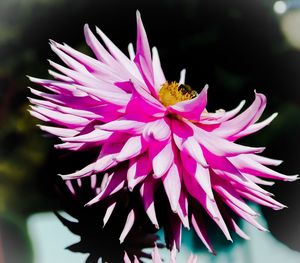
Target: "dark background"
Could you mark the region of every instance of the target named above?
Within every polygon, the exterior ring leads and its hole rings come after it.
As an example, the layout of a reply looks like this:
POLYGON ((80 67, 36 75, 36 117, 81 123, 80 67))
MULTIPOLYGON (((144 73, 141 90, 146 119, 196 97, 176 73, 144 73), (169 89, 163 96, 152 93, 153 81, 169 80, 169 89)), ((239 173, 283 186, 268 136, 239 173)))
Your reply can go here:
MULTIPOLYGON (((207 82, 210 86, 208 110, 213 111, 220 108, 231 109, 244 99, 250 104, 254 98, 254 89, 265 94, 269 100, 264 117, 268 116, 274 112, 280 112, 272 125, 242 141, 244 144, 268 147, 264 155, 284 160, 278 171, 288 174, 295 174, 300 172, 300 142, 299 138, 300 126, 300 52, 288 43, 280 28, 281 17, 274 13, 273 7, 274 1, 218 0, 159 1, 107 0, 74 1, 68 0, 0 0, 0 212, 2 220, 1 227, 11 233, 6 224, 19 225, 26 236, 25 221, 28 216, 39 211, 51 211, 60 207, 53 185, 57 174, 65 170, 74 170, 73 165, 76 161, 79 166, 87 163, 84 155, 75 155, 63 154, 53 149, 56 139, 43 137, 41 132, 35 127, 36 121, 27 113, 29 91, 26 87, 31 84, 25 75, 47 78, 48 58, 58 61, 47 44, 49 39, 66 43, 86 53, 90 52, 84 42, 83 25, 87 22, 92 28, 97 24, 125 53, 129 42, 135 42, 136 25, 135 20, 135 9, 140 10, 151 46, 157 46, 165 74, 169 80, 178 80, 180 69, 187 68, 187 83, 199 91, 207 82)), ((290 207, 281 211, 262 210, 275 237, 293 249, 300 251, 300 205, 299 182, 289 183, 278 183, 269 190, 275 193, 277 199, 290 207)), ((10 235, 2 231, 2 238, 10 235)))

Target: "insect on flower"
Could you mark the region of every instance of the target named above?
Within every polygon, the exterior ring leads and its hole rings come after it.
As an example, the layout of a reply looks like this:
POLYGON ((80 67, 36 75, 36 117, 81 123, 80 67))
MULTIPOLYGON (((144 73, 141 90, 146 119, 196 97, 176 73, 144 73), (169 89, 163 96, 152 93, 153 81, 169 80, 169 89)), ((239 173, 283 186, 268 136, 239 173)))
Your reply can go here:
MULTIPOLYGON (((261 230, 265 230, 257 221, 257 213, 244 201, 246 200, 275 209, 282 209, 284 205, 274 200, 269 192, 263 189, 260 185, 273 185, 272 180, 295 181, 297 176, 289 176, 276 172, 266 166, 278 165, 282 162, 258 155, 265 148, 244 146, 235 142, 240 138, 256 132, 269 124, 277 114, 257 123, 266 106, 266 98, 263 94, 255 92, 254 102, 244 111, 238 115, 245 102, 243 100, 234 110, 210 112, 206 110, 208 85, 198 94, 185 83, 185 70, 181 71, 179 82, 166 80, 161 65, 157 49, 153 48, 151 53, 146 33, 139 12, 137 12, 137 39, 135 52, 132 44, 129 45, 129 58, 99 29, 95 29, 106 47, 98 40, 86 24, 84 28, 86 42, 93 52, 96 58, 85 55, 65 44, 61 44, 51 41, 51 48, 67 66, 63 66, 51 61, 50 65, 59 72, 49 71, 55 80, 49 80, 30 78, 31 81, 46 88, 50 93, 30 89, 39 99, 31 98, 32 107, 31 114, 41 120, 55 126, 40 125, 41 129, 58 137, 64 142, 55 148, 76 151, 99 148, 99 154, 96 160, 77 172, 61 176, 66 180, 73 180, 108 172, 105 188, 86 204, 88 206, 97 203, 121 190, 138 191, 145 210, 154 226, 160 227, 156 200, 162 188, 168 199, 168 205, 167 244, 170 249, 180 248, 182 225, 188 228, 192 225, 198 235, 210 252, 214 252, 202 219, 203 212, 207 213, 223 232, 227 239, 231 240, 229 227, 242 237, 248 239, 228 212, 230 210, 243 219, 261 230)), ((130 213, 123 232, 123 240, 134 224, 135 215, 130 213)))

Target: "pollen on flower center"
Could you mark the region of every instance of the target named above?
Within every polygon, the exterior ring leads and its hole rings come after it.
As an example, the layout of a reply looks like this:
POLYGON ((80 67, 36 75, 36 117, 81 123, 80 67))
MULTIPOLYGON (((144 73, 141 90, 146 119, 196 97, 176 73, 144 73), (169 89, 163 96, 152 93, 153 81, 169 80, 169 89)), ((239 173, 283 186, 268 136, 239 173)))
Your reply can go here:
POLYGON ((169 82, 167 81, 162 85, 160 90, 159 93, 159 98, 162 104, 167 107, 175 104, 179 102, 189 100, 194 98, 197 96, 197 92, 192 89, 189 85, 181 84, 178 83, 174 81, 173 82, 169 82))

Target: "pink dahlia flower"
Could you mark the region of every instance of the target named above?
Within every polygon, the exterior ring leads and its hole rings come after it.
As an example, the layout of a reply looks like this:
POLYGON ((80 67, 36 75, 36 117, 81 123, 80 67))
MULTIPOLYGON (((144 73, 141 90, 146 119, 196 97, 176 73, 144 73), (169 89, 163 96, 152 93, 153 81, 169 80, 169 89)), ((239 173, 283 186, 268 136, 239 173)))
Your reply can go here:
MULTIPOLYGON (((266 106, 266 96, 255 92, 254 102, 243 112, 238 114, 244 104, 244 100, 234 109, 229 111, 219 110, 215 112, 207 112, 207 85, 199 94, 185 83, 185 69, 181 72, 179 82, 167 81, 161 67, 157 49, 153 48, 151 52, 139 12, 137 14, 137 37, 136 50, 129 44, 129 57, 122 53, 100 29, 96 30, 106 47, 96 38, 87 25, 84 28, 86 42, 95 54, 96 58, 85 55, 64 44, 59 44, 51 41, 51 48, 62 60, 66 67, 50 61, 50 65, 59 72, 48 71, 56 80, 47 80, 30 78, 32 82, 39 84, 52 93, 46 93, 31 88, 31 92, 42 99, 30 99, 32 106, 31 114, 41 120, 55 126, 40 126, 41 129, 57 136, 64 142, 55 148, 77 151, 94 148, 100 149, 96 160, 80 170, 61 177, 66 180, 71 180, 108 172, 105 187, 86 205, 90 206, 124 189, 139 192, 144 208, 152 223, 158 228, 161 224, 155 207, 161 199, 161 191, 156 190, 163 188, 169 202, 168 219, 164 218, 168 234, 167 241, 169 248, 180 247, 182 225, 189 228, 191 224, 210 252, 214 252, 204 226, 202 212, 205 211, 214 222, 220 227, 227 239, 231 240, 228 226, 244 238, 248 238, 227 211, 230 210, 240 217, 261 230, 265 230, 257 221, 257 213, 245 202, 246 200, 275 209, 280 209, 285 206, 274 200, 271 193, 263 189, 260 185, 272 185, 274 180, 294 181, 298 176, 288 176, 274 171, 266 166, 278 165, 282 162, 257 155, 265 148, 244 146, 236 143, 237 139, 256 132, 269 124, 277 114, 257 123, 266 106)), ((121 240, 125 238, 135 221, 135 214, 132 209, 128 216, 121 240)))

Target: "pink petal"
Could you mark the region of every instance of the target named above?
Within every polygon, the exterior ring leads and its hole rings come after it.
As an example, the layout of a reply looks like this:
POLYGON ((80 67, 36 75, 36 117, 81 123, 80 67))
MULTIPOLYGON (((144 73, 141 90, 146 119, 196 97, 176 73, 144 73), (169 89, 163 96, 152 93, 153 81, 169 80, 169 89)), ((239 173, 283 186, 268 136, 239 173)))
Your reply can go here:
POLYGON ((253 124, 248 127, 244 130, 237 134, 231 137, 230 136, 230 140, 234 140, 233 141, 245 136, 252 134, 262 129, 268 125, 277 117, 278 113, 274 113, 268 118, 261 122, 253 124))
POLYGON ((91 31, 88 25, 86 24, 85 23, 84 30, 84 31, 86 42, 88 45, 92 50, 96 56, 98 60, 99 60, 110 66, 114 69, 119 69, 121 74, 120 66, 118 63, 100 43, 91 31))
POLYGON ((191 216, 191 222, 193 226, 196 233, 203 243, 207 248, 210 253, 215 254, 215 252, 211 243, 205 227, 202 219, 201 216, 197 216, 193 214, 191 216))
POLYGON ((125 184, 126 173, 127 172, 122 169, 112 173, 108 178, 108 181, 106 186, 105 187, 98 195, 88 202, 85 206, 89 206, 115 193, 119 191, 123 188, 125 184))
POLYGON ((263 165, 272 165, 277 166, 279 165, 284 161, 280 160, 273 159, 266 157, 265 157, 258 155, 253 154, 249 154, 248 156, 247 154, 248 158, 252 159, 257 162, 258 162, 263 165))
POLYGON ((224 138, 227 138, 236 134, 242 131, 252 124, 256 122, 260 117, 266 105, 266 98, 263 94, 257 93, 255 93, 255 99, 251 106, 246 110, 242 113, 236 117, 228 121, 222 122, 219 126, 218 128, 214 129, 214 133, 224 138))
POLYGON ((194 126, 193 125, 194 129, 195 135, 196 140, 208 150, 212 153, 218 156, 233 156, 246 153, 259 153, 261 152, 266 148, 262 147, 250 147, 239 145, 237 144, 224 139, 217 136, 212 133, 207 132, 198 127, 194 126))
POLYGON ((159 251, 156 245, 155 246, 152 253, 152 259, 153 263, 162 263, 161 257, 160 256, 159 251))
POLYGON ((85 142, 98 142, 105 141, 114 133, 106 131, 98 129, 97 129, 95 130, 94 130, 89 133, 84 134, 76 136, 61 138, 63 141, 74 142, 80 142, 78 143, 85 142))
POLYGON ((111 55, 124 67, 124 69, 128 70, 128 73, 132 74, 136 78, 141 80, 140 75, 137 68, 133 62, 113 43, 99 28, 96 28, 97 33, 98 33, 109 50, 111 55))
POLYGON ((191 157, 204 167, 206 167, 207 168, 209 166, 204 158, 202 150, 198 142, 192 137, 188 137, 182 144, 182 146, 183 150, 187 152, 191 157))
POLYGON ((112 121, 98 127, 102 129, 102 130, 111 131, 116 131, 130 133, 137 134, 141 134, 144 128, 145 124, 144 122, 127 119, 122 119, 118 120, 112 121))
POLYGON ((107 209, 103 218, 103 227, 105 226, 114 210, 117 203, 115 202, 113 202, 107 209))
POLYGON ((299 175, 294 175, 290 176, 282 174, 278 172, 274 171, 267 167, 266 167, 259 163, 249 158, 245 155, 241 155, 243 156, 231 157, 231 162, 243 172, 251 174, 260 177, 273 179, 287 181, 293 181, 297 180, 298 176, 299 175))
POLYGON ((179 201, 177 209, 177 213, 182 222, 185 227, 189 229, 190 228, 189 224, 188 213, 188 199, 186 191, 183 189, 182 188, 180 195, 179 201))
POLYGON ((226 183, 224 182, 220 182, 220 184, 214 184, 213 188, 214 188, 215 191, 219 193, 222 198, 223 196, 223 202, 228 203, 226 202, 230 202, 237 206, 244 211, 249 214, 253 216, 257 216, 258 214, 249 207, 245 202, 238 194, 234 189, 228 185, 226 187, 226 183))
POLYGON ((196 183, 195 178, 193 178, 190 174, 186 172, 183 177, 185 185, 187 189, 191 196, 193 196, 202 206, 207 212, 209 215, 221 229, 228 240, 232 240, 226 225, 220 213, 217 205, 215 201, 213 201, 209 198, 208 197, 202 189, 199 184, 196 183))
POLYGON ((210 178, 210 174, 208 169, 203 167, 199 164, 193 159, 182 152, 181 154, 181 158, 183 165, 186 170, 191 176, 195 177, 196 183, 198 183, 210 199, 214 199, 213 193, 212 190, 210 178))
POLYGON ((132 263, 125 250, 124 255, 124 259, 123 257, 124 263, 132 263))
POLYGON ((31 106, 32 110, 36 112, 41 115, 45 116, 48 119, 57 124, 64 126, 83 126, 88 124, 89 122, 89 120, 85 118, 80 117, 69 114, 60 113, 60 112, 49 109, 42 107, 31 106))
POLYGON ((171 119, 171 129, 173 134, 173 138, 176 145, 179 150, 182 151, 183 149, 183 142, 188 138, 194 135, 194 132, 192 128, 188 126, 185 122, 174 119, 171 119))
POLYGON ((211 125, 221 123, 230 119, 236 115, 241 109, 244 105, 245 104, 245 100, 243 100, 236 108, 230 111, 224 112, 226 111, 218 111, 214 113, 207 112, 203 112, 201 116, 201 124, 211 125))
POLYGON ((154 195, 157 185, 158 181, 152 178, 153 177, 148 177, 142 184, 140 190, 140 195, 141 195, 144 206, 144 208, 149 218, 153 224, 158 230, 159 226, 156 215, 155 208, 154 199, 154 195))
POLYGON ((164 116, 166 112, 166 108, 154 97, 146 91, 144 89, 141 84, 133 80, 131 80, 131 82, 133 86, 132 94, 132 98, 127 107, 128 108, 132 110, 132 112, 137 112, 136 109, 138 109, 147 115, 149 115, 153 117, 162 117, 164 116), (134 105, 129 105, 132 104, 134 105))
POLYGON ((157 95, 161 87, 166 81, 166 79, 164 75, 163 71, 161 67, 159 56, 157 49, 155 47, 152 49, 153 59, 152 63, 153 65, 154 83, 154 87, 156 91, 157 95))
POLYGON ((152 164, 154 175, 152 175, 156 178, 162 177, 169 169, 173 163, 174 155, 172 147, 172 143, 167 141, 165 143, 157 142, 153 141, 153 143, 151 143, 151 147, 149 149, 149 155, 151 162, 152 160, 152 164))
POLYGON ((123 230, 121 234, 119 239, 121 244, 122 243, 123 243, 125 239, 132 227, 134 223, 135 219, 135 213, 133 209, 129 212, 129 213, 123 230))
POLYGON ((129 167, 127 173, 127 175, 128 187, 131 192, 137 184, 145 179, 149 174, 152 169, 151 162, 150 164, 149 159, 146 153, 134 158, 130 159, 129 162, 129 167))
POLYGON ((137 11, 137 35, 136 52, 136 56, 134 60, 141 73, 143 76, 146 83, 148 82, 148 88, 151 93, 155 96, 157 95, 154 89, 154 85, 153 70, 152 66, 151 53, 149 45, 147 36, 141 19, 140 13, 137 11))
POLYGON ((145 142, 141 136, 134 136, 136 137, 132 137, 127 140, 119 154, 115 157, 118 163, 132 158, 137 156, 144 152, 147 148, 148 146, 145 142))
POLYGON ((152 122, 150 122, 145 126, 143 131, 143 135, 146 140, 153 139, 157 140, 158 141, 164 141, 170 138, 171 134, 170 123, 169 119, 165 118, 161 118, 152 122))
POLYGON ((42 130, 54 135, 58 136, 59 137, 68 137, 72 136, 72 137, 78 134, 79 132, 73 129, 71 129, 55 127, 40 125, 37 126, 42 130))
POLYGON ((189 100, 176 103, 175 105, 169 106, 167 108, 169 112, 177 114, 180 116, 189 120, 199 122, 201 118, 201 115, 206 106, 207 102, 207 92, 208 86, 206 85, 199 95, 196 98, 189 100))
POLYGON ((162 177, 162 179, 165 191, 169 200, 171 208, 174 212, 177 212, 177 209, 179 201, 181 190, 181 182, 182 174, 181 168, 178 162, 174 162, 171 166, 167 173, 162 177))

